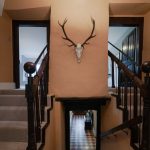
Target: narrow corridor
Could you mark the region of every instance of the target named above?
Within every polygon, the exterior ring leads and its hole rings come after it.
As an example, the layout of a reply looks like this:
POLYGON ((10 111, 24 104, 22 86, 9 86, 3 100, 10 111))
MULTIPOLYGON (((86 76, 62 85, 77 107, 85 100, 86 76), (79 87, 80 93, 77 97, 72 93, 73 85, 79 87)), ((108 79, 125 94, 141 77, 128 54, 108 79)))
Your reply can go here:
POLYGON ((96 138, 95 138, 92 130, 85 130, 84 127, 84 122, 85 120, 84 115, 74 115, 73 114, 72 119, 70 122, 70 150, 96 150, 96 138))

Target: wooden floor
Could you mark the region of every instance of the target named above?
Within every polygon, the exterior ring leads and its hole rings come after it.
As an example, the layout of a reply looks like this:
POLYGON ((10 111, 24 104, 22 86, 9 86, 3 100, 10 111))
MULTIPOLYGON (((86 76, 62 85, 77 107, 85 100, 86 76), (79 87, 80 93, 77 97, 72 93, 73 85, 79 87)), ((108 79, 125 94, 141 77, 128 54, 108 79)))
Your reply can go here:
POLYGON ((70 136, 70 150, 96 150, 96 138, 94 136, 92 131, 90 130, 85 130, 84 127, 84 115, 73 115, 71 122, 70 120, 71 125, 70 132, 71 133, 70 136))

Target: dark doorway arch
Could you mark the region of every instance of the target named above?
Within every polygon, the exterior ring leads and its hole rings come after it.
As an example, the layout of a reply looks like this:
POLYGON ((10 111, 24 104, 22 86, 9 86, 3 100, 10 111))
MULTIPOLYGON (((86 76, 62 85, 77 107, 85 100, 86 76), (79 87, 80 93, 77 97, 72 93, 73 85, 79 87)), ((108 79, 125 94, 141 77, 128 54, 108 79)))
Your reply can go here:
POLYGON ((74 97, 76 98, 68 97, 63 97, 61 98, 56 98, 56 101, 62 102, 64 106, 65 114, 65 140, 66 150, 70 150, 70 119, 69 112, 73 110, 74 111, 80 111, 91 110, 95 110, 97 115, 97 122, 96 127, 97 125, 96 132, 96 150, 100 150, 101 144, 101 112, 101 106, 106 104, 107 101, 110 100, 110 97, 74 97))

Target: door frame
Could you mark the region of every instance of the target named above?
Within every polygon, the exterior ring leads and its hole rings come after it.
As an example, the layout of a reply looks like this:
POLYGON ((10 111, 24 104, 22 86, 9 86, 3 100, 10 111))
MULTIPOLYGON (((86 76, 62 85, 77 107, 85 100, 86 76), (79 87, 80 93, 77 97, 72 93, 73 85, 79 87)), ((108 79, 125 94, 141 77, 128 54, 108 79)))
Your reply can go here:
POLYGON ((37 21, 39 20, 34 21, 22 20, 13 20, 12 23, 12 29, 13 45, 13 80, 15 84, 16 89, 17 88, 20 88, 20 77, 19 72, 20 74, 19 63, 20 65, 19 56, 19 29, 20 25, 22 27, 46 27, 47 29, 47 40, 48 48, 49 50, 50 34, 50 20, 43 20, 37 21))
MULTIPOLYGON (((143 43, 143 33, 144 21, 144 17, 110 17, 109 20, 109 27, 112 26, 128 27, 126 26, 131 27, 129 26, 133 27, 135 26, 139 28, 139 62, 140 66, 142 63, 142 59, 143 43)), ((141 77, 141 72, 140 70, 139 77, 141 77)))
POLYGON ((101 124, 100 114, 101 110, 101 107, 97 107, 97 106, 92 107, 87 105, 83 107, 81 107, 83 105, 80 105, 80 107, 73 107, 76 105, 77 106, 75 103, 71 105, 69 107, 65 107, 65 129, 66 133, 65 131, 66 135, 65 133, 66 137, 66 150, 70 150, 70 111, 79 111, 94 110, 98 113, 95 114, 97 114, 96 119, 97 117, 96 121, 97 119, 96 124, 97 128, 96 129, 96 149, 94 150, 100 150, 101 145, 100 138, 101 132, 100 128, 101 124))
POLYGON ((96 110, 97 112, 97 117, 96 140, 96 150, 100 150, 101 146, 101 107, 102 105, 106 105, 107 101, 110 101, 110 97, 106 97, 101 96, 103 97, 56 97, 56 101, 58 102, 62 102, 63 106, 64 106, 65 118, 65 142, 66 150, 70 150, 70 120, 69 111, 74 110, 78 110, 82 111, 87 110, 96 110))
POLYGON ((66 138, 66 150, 70 150, 70 113, 68 112, 73 111, 78 111, 78 110, 82 111, 89 110, 94 110, 98 113, 95 114, 97 114, 96 125, 97 126, 96 131, 96 149, 94 150, 100 150, 101 145, 100 142, 101 144, 100 139, 100 131, 101 133, 100 127, 100 123, 101 125, 100 120, 101 120, 100 117, 100 113, 101 107, 97 108, 90 107, 84 108, 83 107, 79 109, 77 108, 73 108, 69 107, 71 108, 66 108, 65 111, 65 122, 66 126, 65 124, 66 138))

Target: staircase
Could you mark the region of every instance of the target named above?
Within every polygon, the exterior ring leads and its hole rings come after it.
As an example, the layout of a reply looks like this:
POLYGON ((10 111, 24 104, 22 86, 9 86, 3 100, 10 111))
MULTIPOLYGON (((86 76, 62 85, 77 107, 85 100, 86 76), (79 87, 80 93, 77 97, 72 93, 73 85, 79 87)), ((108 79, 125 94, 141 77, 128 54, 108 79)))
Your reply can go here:
POLYGON ((25 150, 27 146, 27 111, 25 95, 23 90, 1 90, 0 93, 0 150, 25 150))
POLYGON ((133 150, 133 149, 130 145, 130 134, 129 130, 124 130, 128 133, 122 132, 124 131, 119 131, 116 133, 107 137, 103 138, 101 141, 101 150, 133 150))
MULTIPOLYGON (((129 119, 125 121, 123 120, 124 114, 124 107, 118 103, 117 96, 117 88, 109 88, 109 92, 111 96, 111 101, 107 104, 107 108, 104 108, 102 112, 102 128, 103 132, 101 134, 101 149, 104 150, 116 149, 125 150, 133 150, 134 148, 132 147, 131 142, 132 131, 131 127, 140 124, 142 121, 142 117, 140 116, 136 117, 136 118, 129 119), (111 119, 111 123, 110 121, 111 119)), ((133 101, 134 97, 134 91, 132 88, 131 93, 131 97, 129 93, 128 96, 128 107, 130 107, 130 96, 133 101)), ((131 108, 132 110, 133 113, 133 103, 131 108)), ((137 148, 138 146, 138 141, 137 143, 137 148)), ((130 91, 130 89, 127 90, 130 91)), ((130 116, 128 117, 130 118, 130 116)))
POLYGON ((111 91, 111 95, 116 99, 116 105, 114 106, 116 110, 116 108, 122 112, 122 121, 116 125, 106 130, 101 134, 101 138, 104 139, 117 134, 119 132, 124 131, 124 129, 128 129, 130 131, 129 142, 130 147, 135 150, 150 150, 150 140, 149 136, 150 126, 150 122, 149 118, 150 114, 150 92, 149 94, 150 88, 150 61, 144 62, 141 66, 135 62, 129 57, 121 51, 122 50, 116 49, 119 51, 119 58, 116 57, 112 52, 108 51, 108 55, 110 58, 112 62, 112 67, 110 75, 112 76, 112 85, 113 91, 111 91), (140 77, 140 72, 142 71, 146 74, 145 78, 145 82, 142 81, 140 77), (121 60, 126 56, 126 60, 130 62, 129 63, 125 63, 121 60), (116 70, 113 69, 116 67, 116 70))
MULTIPOLYGON (((23 90, 0 90, 0 150, 24 150, 27 148, 28 142, 28 133, 27 114, 27 102, 25 96, 25 91, 23 90)), ((51 108, 48 106, 46 107, 45 108, 45 122, 44 120, 41 124, 41 130, 42 134, 40 135, 43 135, 47 126, 49 122, 49 112, 51 108)), ((37 149, 42 149, 42 147, 44 143, 37 143, 37 149)), ((41 141, 45 139, 42 139, 46 137, 41 137, 41 141)))

